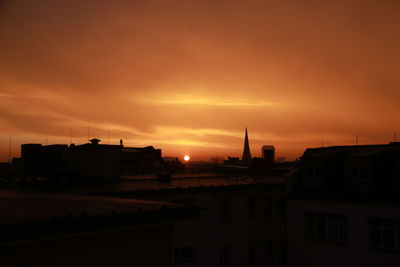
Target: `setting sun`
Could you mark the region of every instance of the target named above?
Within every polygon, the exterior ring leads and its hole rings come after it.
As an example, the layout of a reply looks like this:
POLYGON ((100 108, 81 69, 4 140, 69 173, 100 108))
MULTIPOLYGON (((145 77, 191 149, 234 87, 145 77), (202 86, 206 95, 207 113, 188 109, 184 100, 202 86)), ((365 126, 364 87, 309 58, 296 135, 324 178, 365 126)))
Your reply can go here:
POLYGON ((184 161, 189 161, 190 160, 190 156, 189 155, 185 155, 184 157, 184 161))

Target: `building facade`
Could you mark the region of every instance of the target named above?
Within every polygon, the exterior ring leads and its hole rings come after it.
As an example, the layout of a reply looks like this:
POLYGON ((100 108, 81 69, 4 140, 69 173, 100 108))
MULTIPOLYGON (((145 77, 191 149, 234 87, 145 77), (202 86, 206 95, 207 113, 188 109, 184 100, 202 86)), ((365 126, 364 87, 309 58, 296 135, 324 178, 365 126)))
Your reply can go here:
POLYGON ((161 172, 166 170, 164 161, 161 156, 161 149, 156 149, 152 146, 144 147, 125 147, 122 145, 109 145, 100 144, 100 139, 91 139, 89 143, 78 145, 66 145, 60 144, 44 146, 40 144, 21 144, 21 150, 22 172, 23 177, 29 179, 36 179, 37 177, 54 178, 66 177, 73 180, 88 179, 118 179, 121 175, 152 174, 161 172))
POLYGON ((174 235, 174 224, 178 221, 198 216, 198 210, 177 204, 135 200, 66 194, 49 193, 22 193, 8 190, 0 192, 1 207, 8 212, 0 217, 0 266, 41 266, 45 267, 66 266, 174 266, 174 258, 173 241, 174 235))
POLYGON ((348 146, 307 149, 301 159, 299 172, 288 201, 287 213, 288 231, 288 266, 299 267, 331 267, 335 266, 386 267, 400 266, 400 146, 397 142, 384 145, 348 146))
POLYGON ((145 180, 129 181, 117 188, 110 194, 114 196, 171 202, 201 209, 199 217, 175 223, 174 238, 174 258, 175 266, 238 266, 285 266, 286 256, 285 231, 285 216, 286 180, 282 177, 249 178, 241 177, 203 177, 201 178, 185 178, 173 179, 167 183, 154 180, 145 180))

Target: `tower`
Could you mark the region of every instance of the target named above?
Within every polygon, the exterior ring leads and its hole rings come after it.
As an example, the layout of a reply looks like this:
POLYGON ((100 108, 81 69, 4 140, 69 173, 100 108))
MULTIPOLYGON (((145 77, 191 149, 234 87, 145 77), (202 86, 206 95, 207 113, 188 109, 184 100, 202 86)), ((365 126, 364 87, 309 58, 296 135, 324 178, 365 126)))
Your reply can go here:
POLYGON ((248 136, 247 129, 246 127, 245 134, 244 147, 242 157, 242 161, 246 162, 250 162, 251 160, 251 155, 250 150, 248 136))

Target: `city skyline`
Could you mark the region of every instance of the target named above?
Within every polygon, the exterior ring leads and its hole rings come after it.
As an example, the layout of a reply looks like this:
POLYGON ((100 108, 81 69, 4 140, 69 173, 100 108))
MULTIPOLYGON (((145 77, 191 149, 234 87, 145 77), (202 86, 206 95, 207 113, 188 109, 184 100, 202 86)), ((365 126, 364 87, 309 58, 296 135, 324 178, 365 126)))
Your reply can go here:
MULTIPOLYGON (((182 151, 188 151, 177 154, 167 154, 169 153, 161 155, 164 157, 176 157, 186 161, 192 160, 199 161, 212 161, 216 157, 223 159, 226 159, 231 156, 243 158, 243 153, 248 149, 254 152, 254 157, 258 158, 262 157, 262 147, 250 145, 248 139, 247 128, 245 128, 244 137, 244 148, 239 148, 231 149, 231 154, 227 155, 219 154, 213 154, 206 149, 205 154, 190 154, 190 148, 182 151), (189 159, 185 159, 185 157, 189 157, 189 159), (247 148, 245 147, 247 142, 247 148)), ((80 138, 77 139, 78 142, 74 142, 74 138, 71 134, 68 142, 62 142, 66 138, 58 138, 53 140, 61 140, 61 142, 49 142, 48 136, 44 136, 45 140, 37 139, 30 139, 39 141, 35 142, 25 142, 26 144, 33 143, 31 144, 52 145, 61 144, 66 145, 75 144, 82 144, 91 143, 93 139, 97 139, 97 137, 90 135, 90 130, 88 130, 88 139, 80 138)), ((154 146, 151 144, 126 142, 126 140, 120 139, 118 140, 110 138, 108 130, 106 140, 102 139, 97 140, 103 144, 112 145, 118 145, 143 146, 141 147, 154 146)), ((13 144, 12 138, 10 135, 8 150, 7 161, 15 157, 20 157, 20 146, 25 143, 21 143, 13 144)), ((320 146, 316 145, 315 147, 343 146, 350 144, 334 144, 326 140, 322 133, 320 142, 321 142, 320 146)), ((278 160, 287 160, 291 161, 299 159, 301 155, 308 148, 304 148, 304 150, 301 154, 294 157, 289 156, 287 159, 284 154, 278 152, 278 160)), ((371 145, 371 144, 360 143, 360 136, 356 134, 353 145, 371 145)), ((397 136, 397 132, 393 132, 393 140, 390 140, 386 143, 396 142, 398 141, 397 136)), ((379 143, 376 143, 372 145, 377 145, 379 143)), ((226 152, 229 149, 225 149, 226 152)))
POLYGON ((400 0, 394 0, 216 0, 0 0, 0 226, 0 266, 81 266, 250 267, 400 267, 400 123, 400 0))
POLYGON ((359 144, 383 144, 394 140, 393 134, 400 131, 396 118, 400 115, 398 107, 399 91, 400 34, 399 2, 393 1, 353 1, 329 3, 314 1, 300 4, 293 1, 242 1, 238 2, 224 1, 217 3, 213 1, 147 1, 143 3, 134 1, 101 1, 80 3, 71 1, 23 3, 3 1, 0 5, 0 161, 8 160, 9 137, 12 136, 12 156, 18 156, 20 143, 70 143, 71 135, 74 143, 85 143, 89 135, 116 144, 122 139, 130 145, 160 147, 166 156, 191 155, 193 159, 208 159, 213 156, 241 156, 244 128, 248 126, 251 151, 258 157, 263 145, 275 145, 278 158, 296 159, 309 147, 355 144, 357 134, 359 144))

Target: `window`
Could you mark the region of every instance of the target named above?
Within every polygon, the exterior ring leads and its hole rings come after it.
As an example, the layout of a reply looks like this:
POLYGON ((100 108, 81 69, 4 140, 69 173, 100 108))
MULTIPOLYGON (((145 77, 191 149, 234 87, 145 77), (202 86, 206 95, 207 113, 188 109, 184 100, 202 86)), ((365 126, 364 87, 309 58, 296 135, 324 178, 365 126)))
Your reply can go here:
POLYGON ((279 197, 277 205, 278 205, 278 217, 281 218, 285 218, 286 216, 286 199, 283 197, 279 197))
POLYGON ((314 170, 312 166, 310 165, 312 164, 307 164, 307 166, 305 168, 306 172, 305 170, 306 178, 309 180, 313 178, 314 178, 314 170))
POLYGON ((248 254, 249 264, 254 264, 258 263, 258 242, 256 241, 250 241, 248 245, 248 254))
POLYGON ((322 166, 320 165, 323 165, 319 162, 317 162, 314 167, 314 175, 316 179, 320 179, 322 176, 322 166))
POLYGON ((269 217, 268 218, 272 217, 273 209, 273 204, 272 197, 268 196, 265 199, 265 217, 269 217))
POLYGON ((279 256, 279 260, 280 258, 281 265, 286 266, 286 257, 287 259, 286 252, 286 247, 284 242, 282 242, 280 243, 279 256))
POLYGON ((370 159, 366 158, 351 158, 353 159, 349 159, 346 165, 347 165, 347 176, 350 180, 359 181, 366 181, 371 179, 372 177, 372 170, 371 165, 372 167, 372 162, 370 159))
POLYGON ((183 262, 192 261, 195 259, 195 248, 192 246, 185 246, 187 247, 180 248, 176 248, 175 251, 174 255, 175 257, 175 263, 179 263, 183 262))
POLYGON ((255 197, 249 197, 247 201, 248 211, 248 218, 255 218, 256 216, 256 201, 255 197))
POLYGON ((314 160, 307 162, 305 166, 305 176, 306 180, 313 181, 318 181, 322 178, 324 174, 323 163, 321 160, 314 159, 314 160))
POLYGON ((272 244, 272 240, 267 240, 265 243, 265 248, 266 248, 265 252, 266 254, 265 256, 266 262, 272 262, 273 258, 272 244))
POLYGON ((347 216, 343 215, 322 213, 306 212, 305 215, 305 228, 306 238, 313 239, 330 241, 343 242, 347 242, 347 216))
POLYGON ((389 219, 383 218, 372 217, 368 219, 369 242, 369 246, 373 248, 383 249, 390 250, 400 250, 400 220, 389 219))
POLYGON ((220 222, 230 222, 232 219, 232 203, 231 199, 226 199, 220 199, 220 212, 219 216, 220 222))
POLYGON ((232 247, 230 246, 225 246, 227 247, 222 247, 220 250, 220 267, 228 267, 232 266, 232 247))

